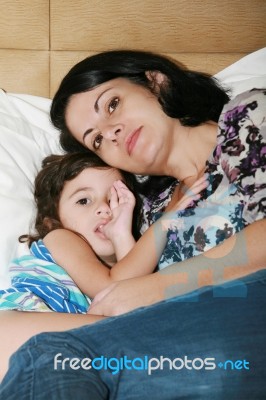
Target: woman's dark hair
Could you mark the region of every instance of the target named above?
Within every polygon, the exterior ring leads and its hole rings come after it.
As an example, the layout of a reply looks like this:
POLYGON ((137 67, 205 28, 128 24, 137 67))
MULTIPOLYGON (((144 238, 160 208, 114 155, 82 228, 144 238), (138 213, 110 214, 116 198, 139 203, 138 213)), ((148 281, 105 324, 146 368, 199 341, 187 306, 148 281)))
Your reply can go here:
MULTIPOLYGON (((95 154, 81 153, 72 153, 63 155, 51 155, 43 159, 42 168, 36 177, 35 182, 34 198, 37 210, 35 224, 35 228, 36 234, 20 236, 19 241, 23 242, 26 241, 30 244, 34 241, 45 237, 51 231, 63 227, 60 221, 58 211, 60 196, 66 181, 72 180, 87 168, 92 168, 107 169, 111 168, 95 154)), ((140 237, 139 223, 141 208, 141 201, 135 190, 135 178, 133 174, 119 170, 125 183, 134 194, 136 198, 136 204, 133 215, 133 234, 136 240, 140 237)))
MULTIPOLYGON (((156 94, 164 112, 170 117, 179 119, 182 124, 188 126, 196 126, 210 120, 217 122, 223 107, 228 102, 229 97, 225 90, 221 88, 216 80, 207 74, 188 70, 169 58, 161 55, 143 51, 125 50, 114 50, 104 52, 88 57, 74 66, 63 79, 53 99, 50 114, 52 122, 60 131, 60 143, 64 150, 68 152, 82 151, 89 152, 86 148, 73 137, 67 126, 65 117, 68 104, 72 95, 90 90, 103 83, 116 78, 126 78, 134 83, 145 87, 156 94), (147 71, 152 78, 153 72, 161 72, 166 78, 158 91, 158 85, 147 77, 147 71)), ((158 183, 158 177, 153 181, 158 183)))

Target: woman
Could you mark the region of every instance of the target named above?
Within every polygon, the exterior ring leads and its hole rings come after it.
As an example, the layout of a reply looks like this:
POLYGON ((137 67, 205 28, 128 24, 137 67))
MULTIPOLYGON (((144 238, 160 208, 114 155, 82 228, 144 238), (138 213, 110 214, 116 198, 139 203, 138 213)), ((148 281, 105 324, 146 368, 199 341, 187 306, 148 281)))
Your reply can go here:
MULTIPOLYGON (((84 398, 146 399, 151 397, 155 398, 174 399, 187 397, 204 399, 245 398, 259 397, 264 391, 263 369, 264 359, 260 350, 265 340, 265 321, 261 311, 265 306, 264 271, 254 272, 265 267, 265 249, 264 161, 265 132, 261 115, 264 92, 254 92, 258 99, 238 99, 223 110, 229 99, 226 93, 209 77, 183 70, 164 58, 149 53, 120 51, 104 53, 91 57, 74 67, 64 79, 54 99, 51 114, 53 122, 62 132, 62 144, 67 151, 93 150, 108 164, 139 174, 157 175, 154 180, 145 182, 142 192, 151 194, 146 201, 146 221, 149 225, 157 216, 155 212, 170 211, 182 194, 184 185, 189 187, 206 171, 210 174, 210 184, 203 198, 186 211, 169 217, 173 219, 166 248, 160 263, 165 268, 151 275, 120 282, 99 295, 90 312, 101 315, 115 315, 145 305, 150 305, 164 299, 170 300, 86 327, 59 334, 42 334, 32 339, 13 357, 10 371, 3 383, 3 394, 15 396, 13 378, 23 388, 25 397, 35 394, 38 399, 54 396, 68 398, 74 395, 84 398), (86 371, 77 365, 76 371, 64 362, 64 369, 53 370, 55 353, 60 353, 56 360, 67 357, 90 358, 127 356, 132 360, 146 354, 157 362, 161 356, 171 359, 182 354, 180 365, 190 358, 188 368, 179 368, 180 380, 157 364, 157 373, 148 375, 144 367, 135 379, 131 368, 125 368, 112 375, 111 368, 86 371), (234 364, 241 357, 243 369, 237 377, 217 367, 219 360, 223 366, 226 360, 234 364), (203 360, 209 354, 217 363, 213 373, 196 370, 204 368, 201 360, 196 363, 195 359, 203 360), (257 118, 249 130, 245 129, 245 121, 252 122, 251 114, 257 118), (252 375, 247 373, 248 361, 257 368, 252 375), (177 243, 173 257, 166 251, 177 243), (216 216, 220 216, 219 224, 212 229, 216 216), (158 176, 172 176, 169 192, 169 179, 158 176), (220 126, 217 137, 217 122, 220 117, 220 126), (242 153, 247 146, 253 150, 242 153), (153 201, 164 190, 158 201, 153 201), (250 133, 241 137, 242 131, 250 133), (187 292, 191 294, 174 297, 187 292)), ((56 367, 63 362, 56 361, 56 367)))
MULTIPOLYGON (((153 196, 149 195, 146 206, 146 226, 155 221, 155 212, 171 210, 171 205, 182 196, 183 187, 189 187, 204 173, 209 173, 211 183, 203 199, 184 215, 182 219, 185 229, 178 231, 178 249, 171 242, 171 231, 166 251, 161 260, 161 265, 165 266, 203 253, 226 240, 215 250, 182 264, 171 265, 171 277, 169 281, 168 269, 149 278, 120 283, 108 289, 97 297, 90 312, 102 315, 115 315, 143 305, 148 305, 167 297, 170 289, 172 295, 196 289, 198 283, 192 278, 198 275, 197 270, 203 269, 203 285, 215 283, 245 275, 256 270, 266 258, 264 250, 260 248, 261 260, 243 262, 242 268, 234 269, 237 259, 227 260, 225 265, 224 255, 234 248, 236 253, 238 246, 233 243, 238 236, 234 235, 248 225, 265 217, 265 178, 263 174, 265 163, 265 138, 258 134, 253 144, 253 134, 263 131, 265 95, 260 91, 259 106, 253 110, 259 120, 250 129, 248 138, 246 134, 256 95, 247 94, 232 103, 222 111, 229 98, 225 91, 211 78, 203 74, 184 70, 168 59, 151 53, 131 51, 111 51, 89 57, 73 67, 63 80, 53 100, 51 111, 51 118, 54 124, 61 132, 61 144, 66 151, 85 150, 93 151, 108 164, 138 174, 158 176, 145 182, 144 193, 155 191, 153 196), (165 207, 167 196, 164 202, 160 201, 165 184, 159 176, 170 176, 176 179, 169 190, 173 192, 172 201, 165 207), (182 268, 192 276, 187 287, 173 286, 182 268), (179 238, 192 229, 191 238, 195 240, 191 246, 179 238), (205 267, 207 254, 219 259, 205 267), (217 123, 220 117, 220 126, 217 140, 217 123), (214 215, 217 225, 212 229, 214 215), (241 161, 245 156, 247 166, 241 161), (217 213, 221 219, 217 224, 217 213), (247 126, 243 126, 243 118, 247 126), (249 179, 249 187, 245 186, 249 179), (173 251, 177 254, 173 259, 173 251)), ((251 227, 255 235, 263 235, 265 220, 251 227)))

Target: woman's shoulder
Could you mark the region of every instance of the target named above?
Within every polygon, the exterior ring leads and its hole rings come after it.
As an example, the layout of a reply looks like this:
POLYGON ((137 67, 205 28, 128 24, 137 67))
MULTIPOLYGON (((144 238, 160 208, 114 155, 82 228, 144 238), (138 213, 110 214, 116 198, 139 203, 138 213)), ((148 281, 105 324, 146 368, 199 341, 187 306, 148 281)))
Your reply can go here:
POLYGON ((239 94, 235 97, 230 100, 224 107, 220 119, 220 121, 224 119, 225 114, 229 113, 230 117, 243 116, 243 112, 247 113, 251 111, 257 110, 265 115, 266 113, 266 106, 265 108, 266 100, 266 88, 262 89, 258 89, 254 88, 254 89, 249 90, 239 94))
POLYGON ((261 135, 265 135, 265 129, 261 129, 266 125, 266 89, 253 89, 251 90, 240 94, 230 101, 224 108, 218 124, 219 125, 218 144, 223 145, 229 142, 235 146, 241 142, 245 142, 246 146, 255 134, 257 140, 261 135))
POLYGON ((231 182, 241 182, 244 188, 245 182, 257 179, 256 185, 261 184, 264 178, 265 158, 266 134, 266 89, 253 89, 237 96, 226 105, 221 116, 219 123, 218 143, 214 153, 214 159, 222 168, 229 178, 231 182))

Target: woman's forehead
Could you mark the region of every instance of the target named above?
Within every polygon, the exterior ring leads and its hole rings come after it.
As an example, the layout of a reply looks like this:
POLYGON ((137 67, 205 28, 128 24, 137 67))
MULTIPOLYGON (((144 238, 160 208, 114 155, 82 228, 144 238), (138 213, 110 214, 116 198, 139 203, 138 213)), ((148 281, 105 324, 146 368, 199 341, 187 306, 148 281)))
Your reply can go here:
POLYGON ((88 99, 93 98, 93 97, 98 95, 107 90, 116 89, 121 89, 131 88, 134 86, 140 86, 130 80, 131 79, 121 77, 117 77, 119 78, 112 79, 102 83, 86 91, 81 92, 71 95, 67 108, 74 103, 81 101, 86 98, 88 99))

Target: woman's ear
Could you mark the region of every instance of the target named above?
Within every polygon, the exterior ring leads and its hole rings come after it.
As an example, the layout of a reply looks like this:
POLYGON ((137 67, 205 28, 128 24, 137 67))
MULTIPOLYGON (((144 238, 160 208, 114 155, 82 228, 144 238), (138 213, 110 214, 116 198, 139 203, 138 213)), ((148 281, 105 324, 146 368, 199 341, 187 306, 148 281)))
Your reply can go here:
POLYGON ((145 74, 147 78, 151 83, 151 87, 156 94, 159 94, 161 86, 165 83, 167 79, 165 75, 162 73, 158 71, 146 71, 145 74))

